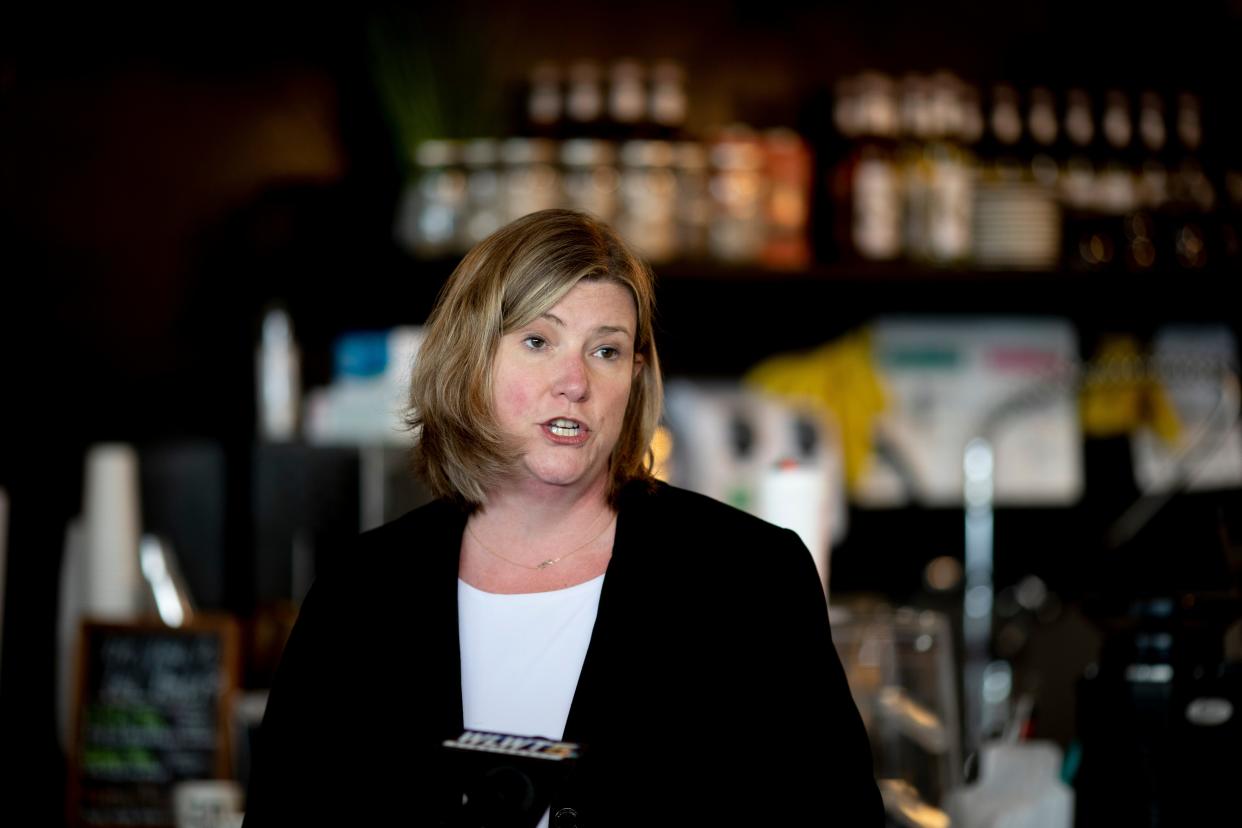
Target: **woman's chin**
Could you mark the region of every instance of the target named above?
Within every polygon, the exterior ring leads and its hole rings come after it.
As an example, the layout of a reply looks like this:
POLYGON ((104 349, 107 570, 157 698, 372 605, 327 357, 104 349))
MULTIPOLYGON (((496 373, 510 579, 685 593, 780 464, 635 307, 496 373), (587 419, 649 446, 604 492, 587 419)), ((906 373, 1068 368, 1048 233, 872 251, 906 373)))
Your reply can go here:
POLYGON ((531 467, 527 469, 526 481, 537 486, 545 486, 561 488, 568 487, 580 487, 589 485, 601 477, 603 473, 593 473, 589 470, 576 466, 569 467, 553 465, 531 467))

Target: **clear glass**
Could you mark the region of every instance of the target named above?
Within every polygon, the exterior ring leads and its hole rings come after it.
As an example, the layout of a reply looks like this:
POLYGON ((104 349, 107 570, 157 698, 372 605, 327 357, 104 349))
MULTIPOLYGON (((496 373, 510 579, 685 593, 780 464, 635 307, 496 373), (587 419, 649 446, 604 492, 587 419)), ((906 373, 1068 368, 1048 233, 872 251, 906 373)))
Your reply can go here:
POLYGON ((927 610, 876 608, 860 610, 834 606, 832 610, 833 637, 854 698, 869 733, 878 780, 900 780, 913 789, 924 803, 938 806, 946 793, 961 782, 961 745, 953 636, 948 618, 942 613, 927 610))

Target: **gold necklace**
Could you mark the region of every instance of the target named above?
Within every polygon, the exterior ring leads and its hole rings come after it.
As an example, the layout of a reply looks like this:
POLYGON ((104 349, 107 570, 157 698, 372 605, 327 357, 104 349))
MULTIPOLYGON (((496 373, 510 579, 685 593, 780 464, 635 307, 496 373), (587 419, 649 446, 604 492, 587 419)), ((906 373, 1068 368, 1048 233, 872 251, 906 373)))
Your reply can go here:
MULTIPOLYGON (((511 559, 496 552, 481 541, 468 521, 466 527, 468 532, 483 550, 495 557, 512 565, 532 570, 539 571, 547 568, 574 554, 597 540, 616 520, 616 514, 610 521, 597 533, 584 543, 572 550, 558 557, 545 560, 538 564, 533 566, 511 559)), ((599 519, 598 517, 593 521, 592 526, 599 519)), ((601 514, 605 514, 609 510, 605 509, 601 514)))

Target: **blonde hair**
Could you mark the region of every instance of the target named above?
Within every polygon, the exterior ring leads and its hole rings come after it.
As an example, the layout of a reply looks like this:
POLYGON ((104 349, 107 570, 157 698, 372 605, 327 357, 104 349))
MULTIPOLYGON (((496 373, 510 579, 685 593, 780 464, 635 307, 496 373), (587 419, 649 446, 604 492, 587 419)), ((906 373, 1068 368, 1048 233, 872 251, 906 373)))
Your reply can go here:
POLYGON ((501 486, 521 460, 521 452, 500 429, 493 413, 492 368, 501 336, 549 312, 579 281, 610 281, 629 289, 637 311, 634 353, 642 362, 638 376, 634 379, 619 438, 610 458, 608 498, 614 508, 621 488, 630 481, 652 482, 650 445, 662 411, 663 393, 659 362, 653 335, 654 278, 649 268, 607 225, 581 212, 553 209, 530 214, 497 230, 470 250, 446 281, 427 320, 424 338, 412 374, 406 424, 417 434, 411 464, 437 496, 450 498, 469 510, 482 504, 487 492, 501 486))

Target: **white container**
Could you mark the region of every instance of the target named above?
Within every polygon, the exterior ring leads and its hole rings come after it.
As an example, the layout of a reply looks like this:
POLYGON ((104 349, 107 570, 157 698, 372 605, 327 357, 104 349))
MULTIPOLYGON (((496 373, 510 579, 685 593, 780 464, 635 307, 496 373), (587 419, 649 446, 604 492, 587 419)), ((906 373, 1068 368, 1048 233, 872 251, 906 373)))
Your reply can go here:
POLYGON ((1069 828, 1073 825, 1074 791, 1060 779, 1061 751, 1054 743, 1042 741, 1020 743, 993 742, 984 745, 981 753, 980 782, 953 791, 947 799, 947 810, 955 827, 968 828, 1069 828))
POLYGON ((85 555, 82 568, 82 612, 92 617, 120 621, 131 620, 139 615, 143 606, 142 584, 138 557, 141 525, 137 453, 132 446, 124 444, 100 444, 92 447, 86 455, 84 497, 85 555))

